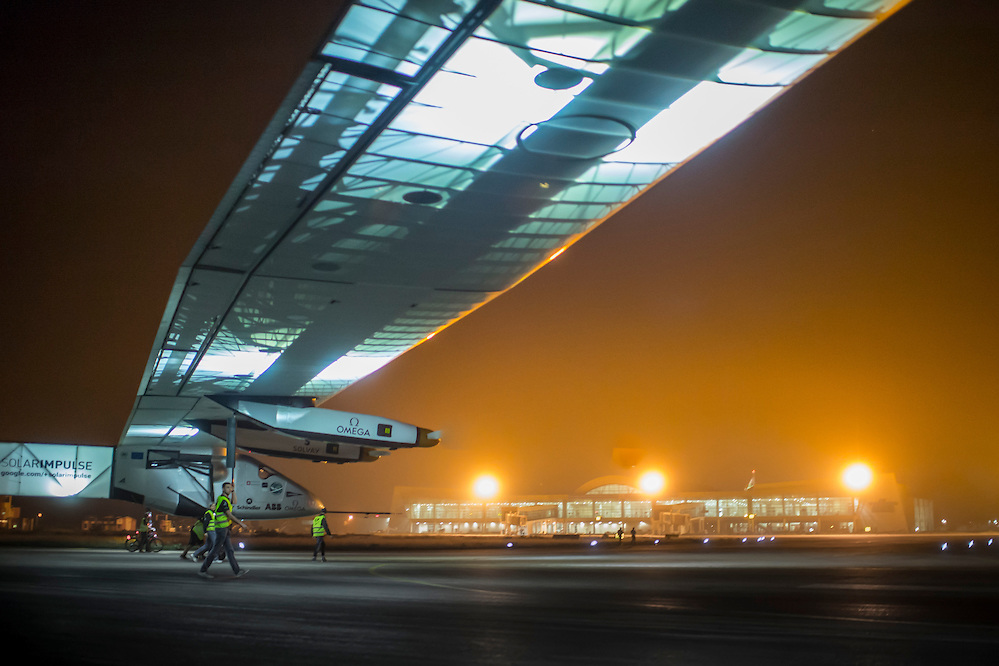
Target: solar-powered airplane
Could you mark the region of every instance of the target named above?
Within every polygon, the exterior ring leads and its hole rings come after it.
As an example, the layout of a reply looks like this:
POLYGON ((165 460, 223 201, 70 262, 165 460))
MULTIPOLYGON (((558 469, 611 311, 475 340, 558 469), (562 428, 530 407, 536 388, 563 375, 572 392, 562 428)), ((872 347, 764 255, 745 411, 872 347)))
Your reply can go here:
POLYGON ((256 460, 251 454, 341 463, 374 461, 396 449, 435 446, 442 434, 387 418, 334 411, 315 406, 522 281, 617 211, 908 2, 901 0, 360 0, 349 3, 313 54, 194 246, 175 281, 128 421, 116 448, 20 443, 0 444, 0 494, 127 498, 176 515, 199 516, 225 478, 237 479, 237 515, 252 519, 306 516, 322 505, 313 494, 256 460))

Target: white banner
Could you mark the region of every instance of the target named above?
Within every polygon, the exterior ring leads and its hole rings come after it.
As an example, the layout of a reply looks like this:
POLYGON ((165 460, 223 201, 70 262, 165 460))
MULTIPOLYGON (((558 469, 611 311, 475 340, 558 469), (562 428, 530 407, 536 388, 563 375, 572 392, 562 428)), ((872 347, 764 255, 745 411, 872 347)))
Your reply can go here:
POLYGON ((0 443, 0 494, 9 495, 47 497, 62 497, 109 498, 113 447, 26 443, 0 443))

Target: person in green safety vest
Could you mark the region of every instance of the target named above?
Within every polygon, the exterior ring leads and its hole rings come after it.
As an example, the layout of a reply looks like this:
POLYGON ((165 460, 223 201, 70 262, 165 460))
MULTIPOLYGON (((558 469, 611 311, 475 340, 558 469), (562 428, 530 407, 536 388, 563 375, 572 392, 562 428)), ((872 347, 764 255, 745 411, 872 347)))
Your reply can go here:
POLYGON ((216 535, 213 523, 214 517, 214 511, 208 507, 199 522, 204 525, 205 535, 205 543, 192 554, 192 559, 196 561, 204 558, 214 548, 216 535))
POLYGON ((313 518, 312 533, 316 540, 312 561, 316 560, 317 555, 321 554, 322 561, 326 563, 325 550, 325 535, 332 536, 326 518, 326 509, 322 508, 319 514, 313 518))
POLYGON ((214 506, 214 516, 210 525, 215 527, 215 544, 200 568, 199 575, 205 578, 214 578, 207 572, 218 554, 223 548, 234 574, 238 577, 246 574, 248 570, 239 568, 233 550, 230 538, 230 529, 232 524, 237 524, 245 529, 246 525, 232 514, 234 484, 226 481, 223 485, 223 492, 219 495, 214 506))
MULTIPOLYGON (((207 528, 210 521, 210 511, 206 510, 203 516, 193 524, 190 530, 188 543, 179 557, 182 559, 187 559, 189 550, 193 547, 202 546, 206 538, 207 528)), ((196 558, 192 554, 192 559, 196 558)))

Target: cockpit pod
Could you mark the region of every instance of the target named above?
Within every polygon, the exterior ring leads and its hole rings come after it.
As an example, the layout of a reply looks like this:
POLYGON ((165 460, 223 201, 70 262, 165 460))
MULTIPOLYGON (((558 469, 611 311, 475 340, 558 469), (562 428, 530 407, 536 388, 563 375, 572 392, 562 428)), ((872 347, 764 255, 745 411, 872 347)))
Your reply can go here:
MULTIPOLYGON (((143 503, 153 509, 180 516, 199 517, 221 492, 223 482, 229 480, 225 462, 224 449, 217 448, 126 446, 117 447, 115 452, 111 498, 143 503)), ((234 511, 240 518, 253 520, 294 518, 316 514, 323 503, 307 489, 249 455, 237 453, 234 471, 235 497, 234 511)))

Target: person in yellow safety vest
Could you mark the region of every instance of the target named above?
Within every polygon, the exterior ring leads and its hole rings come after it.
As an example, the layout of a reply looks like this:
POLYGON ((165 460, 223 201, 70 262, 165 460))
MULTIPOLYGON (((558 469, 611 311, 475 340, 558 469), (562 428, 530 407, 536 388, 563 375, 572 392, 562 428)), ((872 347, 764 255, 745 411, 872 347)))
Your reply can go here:
POLYGON ((214 548, 216 535, 213 523, 214 517, 214 511, 208 507, 199 522, 205 525, 205 543, 192 554, 192 559, 196 561, 204 558, 214 548))
POLYGON ((325 535, 331 535, 326 518, 326 509, 322 508, 319 514, 313 518, 312 533, 316 540, 312 560, 315 561, 317 555, 321 553, 322 561, 326 563, 325 550, 325 535))
POLYGON ((137 552, 148 552, 149 546, 150 535, 152 528, 152 512, 147 510, 140 522, 138 530, 139 530, 139 538, 137 552))
POLYGON ((187 559, 189 550, 195 546, 202 546, 195 550, 195 554, 190 557, 196 560, 197 554, 205 550, 204 543, 207 538, 208 530, 208 526, 210 522, 211 516, 210 510, 206 510, 202 517, 194 523, 190 530, 189 541, 183 552, 180 554, 181 559, 187 559))
POLYGON ((231 513, 234 497, 234 485, 230 482, 224 482, 222 494, 218 497, 214 506, 214 517, 211 524, 214 528, 216 534, 214 546, 200 568, 199 575, 205 578, 214 578, 207 572, 220 550, 224 551, 234 574, 238 577, 247 574, 247 569, 240 569, 235 558, 230 538, 230 528, 233 523, 237 524, 245 529, 246 525, 231 513))

